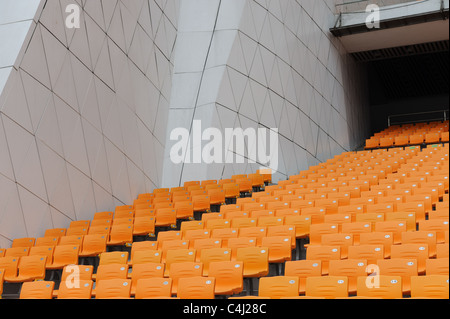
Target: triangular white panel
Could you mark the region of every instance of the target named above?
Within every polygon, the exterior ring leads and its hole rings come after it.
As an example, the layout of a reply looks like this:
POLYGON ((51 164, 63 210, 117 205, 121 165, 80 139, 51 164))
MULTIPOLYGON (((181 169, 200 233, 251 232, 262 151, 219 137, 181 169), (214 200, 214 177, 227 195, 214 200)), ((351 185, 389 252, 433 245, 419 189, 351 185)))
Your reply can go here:
POLYGON ((11 89, 8 93, 5 103, 2 108, 1 111, 26 129, 30 132, 33 132, 33 128, 28 107, 26 96, 23 85, 22 80, 20 73, 14 77, 14 81, 11 89))
POLYGON ((258 40, 258 36, 253 19, 253 15, 252 10, 251 1, 245 1, 245 6, 241 20, 241 22, 239 30, 244 34, 252 39, 258 40))
POLYGON ((142 167, 142 158, 140 150, 140 146, 139 133, 137 127, 136 117, 134 112, 129 108, 120 99, 118 100, 120 120, 125 153, 136 164, 142 167))
POLYGON ((285 96, 284 95, 279 68, 278 69, 279 59, 275 58, 272 68, 271 73, 269 80, 269 85, 270 89, 274 91, 281 96, 285 96))
POLYGON ((239 110, 239 114, 246 116, 246 117, 251 118, 255 117, 255 113, 257 116, 257 110, 256 112, 255 104, 252 91, 250 85, 250 81, 248 81, 245 87, 245 89, 241 103, 239 110))
MULTIPOLYGON (((2 222, 1 237, 10 239, 11 241, 16 238, 23 237, 27 237, 27 233, 20 200, 16 183, 6 178, 0 174, 0 186, 2 190, 0 193, 0 218, 2 222)), ((2 247, 8 247, 7 245, 2 247)))
POLYGON ((284 105, 283 110, 279 113, 281 114, 279 124, 278 122, 279 133, 289 139, 292 140, 292 133, 289 120, 289 115, 287 110, 288 106, 286 106, 290 103, 284 103, 284 105))
POLYGON ((73 200, 75 208, 75 212, 76 220, 92 220, 94 214, 97 210, 93 191, 92 180, 80 171, 68 163, 67 168, 73 200))
POLYGON ((45 49, 45 53, 47 61, 48 68, 48 72, 50 76, 52 87, 55 87, 63 65, 66 56, 68 52, 66 48, 50 33, 44 28, 41 28, 42 32, 42 37, 45 49))
POLYGON ((245 63, 245 58, 243 57, 247 54, 242 50, 240 39, 237 31, 220 31, 222 32, 226 32, 232 36, 234 40, 234 44, 228 48, 227 49, 231 48, 231 52, 227 51, 223 51, 225 53, 229 52, 229 57, 227 62, 228 66, 232 67, 233 68, 242 72, 247 70, 245 63))
MULTIPOLYGON (((65 46, 67 46, 65 18, 63 16, 63 10, 61 7, 60 1, 47 1, 45 8, 42 13, 39 19, 40 23, 48 29, 52 34, 54 36, 65 46)), ((64 10, 65 13, 65 7, 64 10)))
POLYGON ((93 184, 94 196, 97 209, 98 212, 106 211, 110 211, 115 207, 114 204, 113 197, 110 192, 111 191, 107 191, 97 184, 97 183, 93 182, 93 184))
POLYGON ((40 83, 33 78, 26 72, 20 72, 21 74, 27 102, 31 120, 33 128, 33 133, 37 130, 40 121, 46 106, 51 96, 51 92, 40 83))
POLYGON ((86 24, 83 19, 80 23, 80 28, 75 30, 72 37, 71 41, 69 44, 69 50, 87 67, 91 70, 93 69, 93 62, 92 64, 90 49, 88 39, 86 24))
POLYGON ((272 101, 270 95, 269 93, 269 95, 265 101, 263 109, 261 114, 260 123, 268 128, 275 128, 278 126, 277 125, 272 105, 272 101))
POLYGON ((62 66, 61 72, 56 83, 54 87, 54 93, 57 95, 75 110, 79 112, 79 108, 74 76, 72 65, 72 59, 76 58, 68 51, 62 66))
POLYGON ((117 4, 117 0, 101 0, 102 4, 105 25, 107 30, 109 29, 115 9, 117 4))
POLYGON ((252 91, 253 95, 255 108, 257 112, 257 118, 254 119, 260 121, 262 111, 265 103, 266 98, 268 98, 267 88, 258 83, 254 81, 250 80, 249 83, 250 83, 250 87, 252 91))
MULTIPOLYGON (((9 152, 5 151, 1 151, 3 152, 0 152, 0 175, 3 175, 2 174, 12 180, 14 180, 14 174, 10 156, 9 152)), ((7 150, 8 146, 2 121, 3 114, 1 117, 0 115, 0 149, 3 150, 7 150)))
POLYGON ((241 47, 243 53, 243 57, 246 67, 247 74, 249 74, 255 55, 256 54, 257 42, 246 35, 240 32, 239 32, 238 36, 240 41, 241 47))
POLYGON ((261 56, 261 49, 260 51, 261 46, 258 46, 250 71, 249 76, 254 80, 258 82, 262 85, 267 87, 267 81, 266 76, 264 70, 264 63, 261 56))
POLYGON ((100 0, 89 0, 91 1, 87 1, 84 7, 84 9, 89 15, 102 29, 102 30, 106 32, 106 30, 103 12, 102 5, 102 1, 100 0))
POLYGON ((52 221, 51 225, 48 226, 48 228, 65 228, 69 227, 70 223, 73 219, 68 217, 63 213, 51 206, 50 207, 50 212, 52 221))
POLYGON ((230 79, 228 74, 228 70, 226 69, 223 76, 220 88, 220 90, 217 97, 217 103, 218 103, 227 107, 234 110, 238 110, 237 109, 236 103, 233 96, 233 91, 231 86, 230 79))
POLYGON ((88 84, 89 86, 84 100, 80 101, 80 112, 83 118, 90 122, 97 130, 102 131, 102 126, 101 121, 98 104, 98 100, 95 83, 94 77, 92 77, 88 84))
POLYGON ((123 142, 121 129, 117 129, 121 127, 120 120, 120 113, 117 98, 115 96, 110 106, 107 118, 106 125, 103 126, 103 132, 106 137, 117 147, 123 151, 123 142))
POLYGON ((37 197, 32 193, 20 186, 18 186, 19 193, 21 205, 23 210, 23 218, 25 222, 28 237, 35 237, 33 238, 43 237, 48 226, 52 223, 51 219, 50 208, 48 204, 41 199, 37 197))
POLYGON ((99 59, 94 69, 95 74, 107 84, 110 88, 114 89, 115 87, 114 79, 113 78, 111 62, 109 51, 108 40, 105 39, 102 49, 99 56, 99 59))
POLYGON ((146 186, 145 179, 145 178, 141 170, 131 161, 127 158, 127 166, 128 174, 130 182, 130 190, 131 194, 141 194, 145 193, 146 186))
POLYGON ((119 2, 122 19, 122 23, 124 32, 126 49, 125 52, 129 53, 129 49, 131 45, 132 40, 134 36, 135 31, 137 22, 137 17, 134 17, 131 13, 122 2, 119 2))
POLYGON ((53 96, 48 101, 39 126, 36 132, 36 138, 44 143, 55 152, 63 157, 64 155, 63 147, 58 122, 53 96))
POLYGON ((248 81, 248 77, 230 68, 228 68, 228 73, 233 92, 234 99, 235 99, 236 110, 239 109, 243 97, 244 91, 248 81))
POLYGON ((70 185, 67 174, 66 161, 56 153, 50 149, 40 141, 37 142, 46 188, 48 195, 48 199, 52 206, 65 214, 72 219, 75 217, 74 212, 74 208, 71 193, 70 185))
POLYGON ((84 174, 89 175, 89 167, 85 145, 85 140, 82 128, 81 119, 80 115, 71 108, 63 101, 55 97, 55 105, 58 118, 65 157, 67 161, 80 170, 84 172, 84 174))
POLYGON ((117 4, 108 30, 108 36, 125 52, 126 45, 124 32, 123 27, 122 19, 121 15, 120 4, 117 4))

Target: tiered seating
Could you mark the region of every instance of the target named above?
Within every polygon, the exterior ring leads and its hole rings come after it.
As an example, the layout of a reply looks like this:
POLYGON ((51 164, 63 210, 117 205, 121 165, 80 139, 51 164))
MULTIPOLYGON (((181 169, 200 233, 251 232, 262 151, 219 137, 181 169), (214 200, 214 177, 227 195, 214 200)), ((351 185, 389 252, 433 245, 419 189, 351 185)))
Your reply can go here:
POLYGON ((417 145, 441 143, 449 143, 449 120, 441 122, 439 121, 435 121, 428 123, 421 123, 413 124, 395 125, 391 126, 383 131, 375 134, 366 141, 365 149, 373 149, 397 147, 403 147, 411 145, 417 145))
POLYGON ((64 298, 178 298, 183 299, 227 297, 234 298, 448 298, 448 267, 449 143, 418 147, 396 148, 344 153, 273 186, 268 175, 233 176, 231 180, 186 182, 183 187, 155 190, 150 194, 141 194, 131 205, 116 207, 115 212, 99 212, 90 220, 72 222, 67 229, 49 229, 43 238, 22 238, 14 240, 12 247, 0 250, 0 272, 5 284, 22 283, 21 297, 64 298), (72 280, 79 275, 79 281, 72 280))

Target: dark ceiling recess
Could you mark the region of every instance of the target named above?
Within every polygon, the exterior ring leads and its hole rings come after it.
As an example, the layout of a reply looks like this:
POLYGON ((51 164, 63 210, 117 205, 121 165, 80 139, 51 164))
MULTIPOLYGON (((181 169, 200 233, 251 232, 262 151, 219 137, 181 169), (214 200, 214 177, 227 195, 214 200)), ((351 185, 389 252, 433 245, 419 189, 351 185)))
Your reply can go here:
POLYGON ((352 53, 353 58, 358 62, 370 62, 375 61, 415 55, 422 54, 442 52, 449 52, 449 40, 444 40, 446 41, 441 41, 428 43, 424 43, 412 45, 390 48, 361 52, 352 53))
POLYGON ((396 99, 445 94, 449 92, 449 41, 440 41, 442 42, 429 43, 404 47, 384 49, 367 52, 363 52, 353 55, 357 61, 369 63, 369 77, 377 78, 378 93, 382 93, 385 99, 391 100, 396 99))

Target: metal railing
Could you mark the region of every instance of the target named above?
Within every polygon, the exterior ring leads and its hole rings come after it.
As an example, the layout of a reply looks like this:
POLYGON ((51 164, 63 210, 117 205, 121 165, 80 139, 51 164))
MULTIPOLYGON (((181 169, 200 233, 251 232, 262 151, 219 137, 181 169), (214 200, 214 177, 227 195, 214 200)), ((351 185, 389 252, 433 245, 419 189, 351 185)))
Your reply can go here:
POLYGON ((445 121, 448 119, 449 109, 445 110, 433 111, 423 112, 411 113, 401 114, 397 114, 388 116, 388 127, 395 125, 400 125, 404 124, 417 123, 435 121, 445 121), (395 121, 394 118, 400 118, 400 121, 395 121))
POLYGON ((381 8, 387 6, 395 5, 416 3, 420 1, 427 1, 425 0, 337 0, 338 3, 335 5, 336 9, 336 14, 340 14, 360 12, 364 12, 368 5, 375 4, 381 8))

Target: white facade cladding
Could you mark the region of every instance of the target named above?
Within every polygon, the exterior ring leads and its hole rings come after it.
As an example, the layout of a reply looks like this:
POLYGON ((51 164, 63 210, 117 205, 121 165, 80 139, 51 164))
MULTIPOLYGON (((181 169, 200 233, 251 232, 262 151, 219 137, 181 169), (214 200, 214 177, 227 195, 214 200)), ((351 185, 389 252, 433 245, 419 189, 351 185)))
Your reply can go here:
POLYGON ((179 0, 173 0, 39 0, 0 0, 0 166, 0 247, 8 247, 13 238, 43 236, 46 228, 67 227, 72 220, 92 219, 94 212, 113 210, 115 206, 131 203, 137 194, 150 191, 161 183, 165 133, 172 81, 173 65, 171 61, 177 30, 179 0), (67 6, 74 4, 80 7, 80 28, 67 29, 65 22, 71 11, 66 12, 67 6), (15 21, 27 21, 28 30, 10 31, 15 21), (14 59, 4 54, 13 42, 18 57, 14 59), (29 9, 25 16, 21 15, 23 7, 29 9))
POLYGON ((232 174, 254 173, 261 163, 209 164, 173 164, 170 160, 170 131, 180 127, 190 130, 195 120, 201 120, 202 128, 278 128, 279 168, 273 179, 277 181, 362 144, 367 135, 367 96, 364 70, 354 63, 341 44, 329 31, 335 22, 335 0, 19 0, 0 0, 0 247, 8 247, 14 238, 43 236, 46 228, 68 227, 71 220, 92 219, 95 212, 113 210, 116 205, 130 204, 139 193, 151 192, 154 188, 177 186, 188 180, 231 178, 232 174), (80 29, 66 28, 67 6, 72 4, 80 6, 80 29), (19 7, 25 2, 27 10, 19 7))
MULTIPOLYGON (((236 0, 181 0, 179 28, 174 59, 174 72, 167 133, 180 126, 192 132, 192 120, 201 120, 203 128, 219 128, 222 132, 229 128, 277 128, 279 136, 278 169, 274 176, 274 181, 284 179, 346 150, 355 150, 367 133, 366 120, 367 95, 364 72, 354 63, 340 43, 328 30, 334 25, 335 1, 256 0, 252 1, 236 0)), ((164 166, 164 188, 184 181, 227 178, 234 174, 252 174, 262 165, 248 161, 248 152, 256 145, 249 145, 243 154, 225 144, 225 158, 243 159, 243 163, 225 164, 219 163, 173 164, 170 158, 170 147, 166 147, 164 166)), ((192 142, 188 146, 191 154, 202 152, 202 148, 194 143, 196 138, 191 134, 192 142)), ((178 142, 166 139, 167 146, 178 142)))

